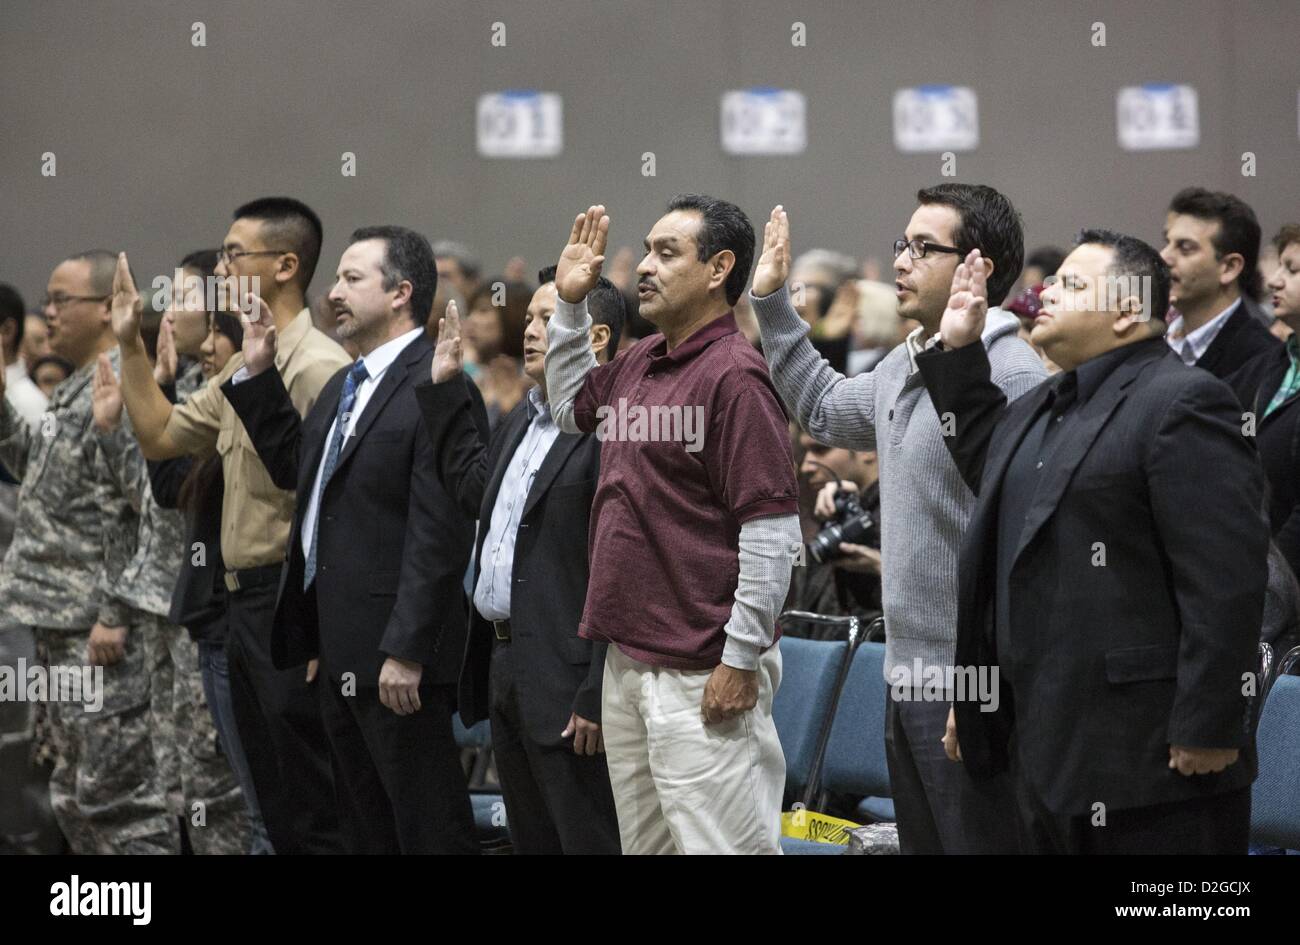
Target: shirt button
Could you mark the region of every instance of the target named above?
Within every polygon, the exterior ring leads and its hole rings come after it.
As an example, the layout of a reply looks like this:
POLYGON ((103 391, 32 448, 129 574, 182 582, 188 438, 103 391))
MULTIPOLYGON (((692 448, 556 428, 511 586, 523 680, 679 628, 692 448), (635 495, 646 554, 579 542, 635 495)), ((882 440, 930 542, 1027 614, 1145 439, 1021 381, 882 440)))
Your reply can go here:
POLYGON ((1041 469, 1043 466, 1043 461, 1039 460, 1036 465, 1036 469, 1041 469))
POLYGON ((1056 417, 1055 422, 1060 423, 1063 419, 1063 415, 1060 415, 1056 417))
POLYGON ((894 416, 894 412, 892 409, 888 411, 888 417, 887 415, 888 420, 892 420, 894 416))

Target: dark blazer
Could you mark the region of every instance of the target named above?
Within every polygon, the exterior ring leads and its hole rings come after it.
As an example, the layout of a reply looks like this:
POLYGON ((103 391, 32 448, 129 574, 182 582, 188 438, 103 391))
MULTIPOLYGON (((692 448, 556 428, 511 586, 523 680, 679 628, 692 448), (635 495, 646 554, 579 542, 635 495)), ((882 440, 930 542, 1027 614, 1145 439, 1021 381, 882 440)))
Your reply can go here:
MULTIPOLYGON (((297 500, 275 612, 271 652, 276 667, 293 667, 317 656, 333 677, 354 671, 359 686, 377 686, 379 671, 388 655, 418 662, 426 668, 421 684, 452 683, 457 678, 465 633, 466 605, 462 583, 473 541, 473 526, 438 482, 435 457, 412 391, 414 383, 429 374, 432 346, 423 334, 397 356, 370 397, 321 497, 316 578, 310 591, 304 592, 303 520, 350 365, 328 380, 310 413, 300 421, 277 370, 269 370, 237 385, 229 381, 221 388, 237 412, 277 488, 296 490, 297 500)), ((467 394, 482 414, 482 400, 473 389, 467 394)))
POLYGON ((161 508, 175 509, 179 507, 180 492, 194 465, 204 466, 203 494, 195 498, 196 506, 185 510, 186 522, 185 554, 173 593, 169 615, 171 622, 185 627, 195 642, 221 643, 227 636, 225 572, 221 551, 220 529, 223 504, 224 477, 219 458, 215 457, 205 460, 185 456, 167 460, 147 462, 154 499, 161 508), (197 542, 205 549, 202 565, 196 565, 193 549, 197 542))
POLYGON ((1253 445, 1241 432, 1241 410, 1228 388, 1203 370, 1188 369, 1160 338, 1139 342, 1076 410, 1071 436, 1057 444, 1029 511, 1009 577, 1011 654, 997 652, 994 622, 998 512, 1002 481, 1014 451, 1048 398, 1051 378, 1010 405, 991 380, 983 345, 919 354, 917 361, 937 411, 955 417, 955 435, 945 438, 952 457, 978 499, 963 540, 960 564, 956 664, 961 667, 1001 665, 1008 671, 997 712, 982 712, 974 700, 954 703, 959 743, 969 772, 980 778, 1008 766, 1012 730, 1021 771, 1051 811, 1066 816, 1088 814, 1099 801, 1112 810, 1183 800, 1242 788, 1255 777, 1251 700, 1243 695, 1243 674, 1255 672, 1265 590, 1268 531, 1262 515, 1263 477, 1253 445), (1242 749, 1242 758, 1218 775, 1186 777, 1168 768, 1168 745, 1242 749))
POLYGON ((1256 440, 1269 487, 1269 517, 1275 541, 1294 573, 1300 574, 1300 396, 1293 395, 1265 418, 1264 412, 1281 385, 1290 366, 1290 359, 1284 345, 1255 358, 1228 380, 1245 400, 1243 407, 1254 415, 1256 440))
MULTIPOLYGON (((524 724, 530 737, 544 746, 568 746, 560 736, 572 713, 599 723, 606 646, 577 636, 587 590, 590 511, 599 474, 600 444, 594 435, 560 433, 545 457, 529 492, 516 540, 512 571, 511 618, 514 665, 529 668, 516 679, 524 724)), ((454 380, 435 385, 427 380, 414 388, 438 462, 439 477, 465 513, 479 518, 472 590, 480 575, 482 552, 504 473, 529 425, 526 398, 501 420, 489 439, 486 424, 472 418, 464 383, 454 380)), ((490 660, 495 638, 493 628, 470 602, 469 635, 460 680, 460 714, 467 725, 488 717, 490 660)))
MULTIPOLYGON (((1259 307, 1248 298, 1242 295, 1241 302, 1225 323, 1196 365, 1221 379, 1227 379, 1249 362, 1262 356, 1281 352, 1284 346, 1268 329, 1256 313, 1259 307)), ((1254 397, 1254 389, 1237 389, 1239 398, 1248 401, 1254 397)))

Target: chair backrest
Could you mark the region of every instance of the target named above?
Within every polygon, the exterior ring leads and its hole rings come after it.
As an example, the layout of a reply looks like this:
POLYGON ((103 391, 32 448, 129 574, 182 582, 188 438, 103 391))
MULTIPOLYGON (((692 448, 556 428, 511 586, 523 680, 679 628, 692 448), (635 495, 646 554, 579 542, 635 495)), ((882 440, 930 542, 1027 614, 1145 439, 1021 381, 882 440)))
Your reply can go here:
POLYGON ((458 712, 453 715, 453 734, 456 745, 462 749, 481 749, 489 747, 491 743, 490 723, 485 719, 468 728, 464 725, 458 712))
POLYGON ((820 641, 783 636, 779 643, 782 660, 781 682, 773 701, 773 718, 786 760, 787 774, 787 788, 797 794, 807 785, 821 727, 829 709, 836 677, 847 647, 844 641, 820 641))
POLYGON ((1251 841, 1257 844, 1300 849, 1300 676, 1283 675, 1278 677, 1271 688, 1260 719, 1256 740, 1259 758, 1259 775, 1252 788, 1251 841))
POLYGON ((823 789, 858 796, 891 797, 891 791, 885 753, 884 734, 887 683, 884 677, 884 643, 864 642, 858 649, 840 698, 825 760, 823 789))

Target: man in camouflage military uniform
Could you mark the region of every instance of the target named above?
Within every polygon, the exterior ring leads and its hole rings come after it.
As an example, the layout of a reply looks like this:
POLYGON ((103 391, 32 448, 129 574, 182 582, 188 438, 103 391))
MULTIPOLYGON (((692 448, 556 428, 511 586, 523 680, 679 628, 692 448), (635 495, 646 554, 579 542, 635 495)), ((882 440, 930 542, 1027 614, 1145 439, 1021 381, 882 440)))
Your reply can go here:
MULTIPOLYGON (((116 260, 110 252, 94 251, 65 259, 49 277, 47 310, 54 349, 78 368, 56 391, 39 430, 30 428, 6 402, 0 421, 0 459, 22 483, 14 538, 0 573, 0 608, 13 621, 32 626, 47 652, 50 666, 82 667, 89 661, 102 675, 102 706, 97 712, 71 701, 52 701, 47 708, 57 757, 50 784, 51 804, 74 853, 178 853, 178 826, 169 811, 151 737, 148 653, 159 644, 156 625, 128 627, 129 613, 99 589, 116 585, 135 550, 139 519, 108 466, 100 439, 92 430, 92 377, 99 353, 107 353, 115 368, 117 357, 108 304, 116 260)), ((113 434, 131 447, 129 430, 113 434)))
MULTIPOLYGON (((184 519, 179 511, 161 508, 153 499, 146 465, 132 433, 125 444, 119 432, 130 423, 123 415, 120 388, 106 355, 101 357, 94 381, 94 430, 111 471, 141 518, 136 551, 115 588, 104 589, 132 609, 131 624, 151 626, 144 639, 157 642, 147 653, 152 687, 155 748, 174 812, 185 820, 192 849, 198 854, 241 854, 248 850, 249 824, 238 782, 220 746, 215 725, 204 696, 197 646, 186 630, 167 619, 182 557, 186 552, 184 519)), ((162 384, 170 385, 177 366, 170 325, 160 330, 156 376, 162 384)), ((201 369, 195 361, 174 381, 178 401, 182 401, 202 385, 201 369)))

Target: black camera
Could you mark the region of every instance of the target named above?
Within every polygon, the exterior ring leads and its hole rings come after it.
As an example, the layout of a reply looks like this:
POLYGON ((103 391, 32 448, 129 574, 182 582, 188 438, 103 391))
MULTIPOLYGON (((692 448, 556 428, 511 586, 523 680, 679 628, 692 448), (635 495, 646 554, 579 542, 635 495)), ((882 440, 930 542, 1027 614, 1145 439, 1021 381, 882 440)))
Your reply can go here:
POLYGON ((807 553, 814 561, 823 564, 840 555, 840 545, 846 542, 852 544, 861 544, 872 526, 873 520, 870 514, 862 507, 860 497, 855 492, 839 490, 834 497, 835 517, 821 528, 813 540, 806 545, 807 553))

